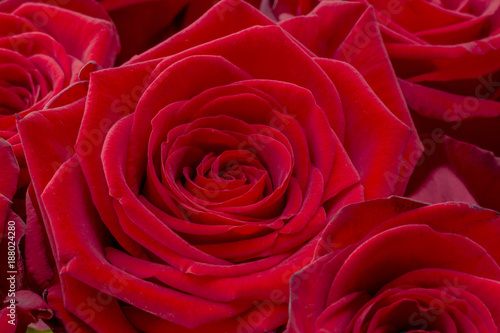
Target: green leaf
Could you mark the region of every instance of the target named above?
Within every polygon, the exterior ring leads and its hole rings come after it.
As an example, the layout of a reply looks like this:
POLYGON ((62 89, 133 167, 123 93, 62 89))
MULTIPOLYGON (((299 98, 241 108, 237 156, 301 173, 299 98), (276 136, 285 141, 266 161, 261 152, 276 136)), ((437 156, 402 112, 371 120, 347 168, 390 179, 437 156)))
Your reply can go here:
POLYGON ((32 328, 28 327, 27 332, 25 333, 54 333, 51 330, 41 331, 36 330, 32 328))

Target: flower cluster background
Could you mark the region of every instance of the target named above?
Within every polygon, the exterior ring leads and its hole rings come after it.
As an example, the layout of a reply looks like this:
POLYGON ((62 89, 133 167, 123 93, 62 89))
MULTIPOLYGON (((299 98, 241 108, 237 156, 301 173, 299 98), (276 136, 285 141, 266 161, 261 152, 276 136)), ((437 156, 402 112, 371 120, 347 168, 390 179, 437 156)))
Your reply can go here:
POLYGON ((395 332, 500 333, 500 19, 500 0, 31 0, 1 0, 0 9, 0 332, 143 333, 185 332, 216 333, 390 333, 395 332))

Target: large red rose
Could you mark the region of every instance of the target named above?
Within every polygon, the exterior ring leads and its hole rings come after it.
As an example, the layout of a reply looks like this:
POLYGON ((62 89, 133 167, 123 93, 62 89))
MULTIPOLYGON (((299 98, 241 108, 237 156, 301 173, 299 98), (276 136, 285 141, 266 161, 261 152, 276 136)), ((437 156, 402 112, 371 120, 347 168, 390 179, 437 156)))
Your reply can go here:
POLYGON ((291 311, 287 332, 340 332, 345 333, 378 332, 466 332, 497 333, 500 327, 500 304, 497 299, 500 292, 500 249, 497 237, 500 233, 500 215, 496 212, 465 204, 447 203, 430 206, 403 198, 394 197, 351 205, 342 209, 325 230, 317 248, 314 262, 291 277, 291 311))
MULTIPOLYGON (((188 28, 122 66, 92 73, 87 97, 19 120, 18 124, 35 190, 29 194, 40 214, 29 214, 35 220, 41 216, 53 253, 59 281, 49 289, 47 298, 68 332, 120 331, 175 332, 265 332, 286 323, 288 312, 288 277, 309 263, 319 235, 332 215, 345 204, 386 196, 400 191, 399 186, 407 177, 406 151, 418 149, 409 126, 397 118, 404 113, 396 88, 391 101, 387 90, 380 98, 359 72, 345 62, 315 58, 306 48, 248 4, 223 1, 188 28), (383 172, 392 172, 396 177, 387 180, 383 172)), ((51 272, 40 268, 38 277, 50 276, 51 272)))

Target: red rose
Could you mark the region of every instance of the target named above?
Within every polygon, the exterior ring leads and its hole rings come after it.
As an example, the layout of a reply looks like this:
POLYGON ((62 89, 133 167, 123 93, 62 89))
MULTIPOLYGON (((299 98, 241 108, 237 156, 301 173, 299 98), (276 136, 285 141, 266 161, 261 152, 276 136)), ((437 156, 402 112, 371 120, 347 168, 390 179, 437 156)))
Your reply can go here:
MULTIPOLYGON (((415 189, 420 188, 418 199, 430 202, 440 202, 460 199, 498 209, 498 200, 485 199, 498 196, 497 187, 488 180, 479 182, 473 171, 478 167, 484 170, 489 169, 485 178, 494 181, 500 178, 499 168, 486 161, 483 166, 470 154, 472 150, 488 150, 500 155, 500 97, 499 93, 500 63, 500 1, 462 1, 458 9, 458 2, 423 1, 411 0, 368 1, 360 0, 355 2, 372 4, 376 19, 366 13, 360 21, 347 11, 361 10, 354 3, 335 1, 324 1, 308 15, 284 21, 281 25, 300 40, 318 56, 344 60, 352 63, 371 83, 364 71, 372 73, 373 81, 386 83, 391 81, 375 74, 373 63, 393 67, 398 77, 398 83, 411 110, 417 129, 422 135, 426 151, 416 170, 418 174, 410 180, 411 191, 405 194, 413 197, 415 189), (436 155, 443 150, 435 148, 442 143, 443 134, 455 139, 476 145, 478 148, 465 148, 461 146, 441 156, 436 155), (382 44, 389 54, 392 63, 384 63, 375 51, 383 49, 382 44), (458 175, 443 170, 455 170, 458 160, 464 165, 458 175), (367 52, 373 57, 371 62, 356 60, 365 57, 367 52), (440 174, 440 183, 447 186, 436 186, 434 174, 440 174), (439 160, 442 167, 439 171, 434 160, 439 160), (456 165, 449 164, 452 155, 456 165), (379 29, 384 40, 379 37, 379 29)), ((413 152, 408 152, 410 164, 415 165, 416 160, 411 158, 413 152)))
POLYGON ((16 126, 16 120, 28 114, 62 102, 53 98, 63 90, 69 95, 77 96, 88 82, 88 72, 95 66, 109 67, 113 64, 119 48, 118 38, 114 27, 102 6, 93 1, 50 0, 44 1, 28 1, 7 0, 0 3, 0 137, 9 141, 1 139, 0 174, 0 198, 2 202, 0 221, 2 228, 1 252, 3 260, 14 257, 16 269, 7 269, 10 264, 2 261, 1 284, 1 295, 2 305, 0 327, 1 332, 25 332, 28 324, 37 322, 39 318, 49 319, 53 314, 44 300, 31 289, 41 294, 50 283, 50 278, 40 276, 38 271, 52 272, 43 252, 45 234, 41 226, 31 217, 25 222, 31 208, 26 212, 25 198, 30 180, 22 147, 16 126), (10 306, 11 299, 16 301, 15 326, 8 322, 12 319, 10 306), (14 280, 6 280, 11 274, 7 271, 15 271, 14 280), (12 284, 15 288, 15 295, 10 292, 12 284), (13 246, 15 255, 11 256, 13 246))
POLYGON ((500 232, 500 218, 499 213, 464 204, 448 203, 430 206, 398 197, 393 197, 348 206, 342 209, 325 230, 316 252, 316 260, 291 278, 291 311, 287 332, 340 332, 344 333, 371 332, 486 332, 497 333, 500 326, 500 304, 497 299, 500 292, 500 248, 496 237, 500 232))
POLYGON ((420 162, 411 178, 405 195, 414 199, 432 203, 451 201, 461 201, 475 204, 500 211, 500 158, 493 155, 493 153, 479 148, 468 143, 458 141, 442 135, 422 135, 422 141, 426 149, 420 162))
MULTIPOLYGON (((414 126, 383 43, 376 18, 372 9, 362 4, 332 1, 322 1, 312 12, 305 16, 299 16, 280 22, 280 26, 286 30, 301 42, 316 55, 323 58, 334 59, 347 62, 353 66, 360 72, 377 95, 389 108, 398 119, 414 130, 414 126), (363 47, 362 51, 352 45, 360 45, 361 42, 363 47)), ((395 183, 396 193, 402 195, 405 191, 408 180, 421 155, 422 147, 415 129, 412 134, 404 156, 404 160, 401 172, 394 173, 391 169, 380 169, 380 173, 388 182, 395 183)), ((380 123, 378 129, 387 129, 387 125, 380 123)), ((360 136, 356 140, 363 140, 360 136)))
POLYGON ((343 205, 393 194, 408 168, 404 163, 405 151, 416 149, 411 130, 391 112, 400 100, 379 97, 356 69, 340 61, 314 58, 303 46, 245 2, 224 1, 217 5, 191 26, 120 67, 91 73, 88 98, 26 117, 18 124, 42 217, 54 255, 60 282, 48 290, 48 301, 68 331, 185 332, 188 327, 198 332, 263 332, 285 324, 288 314, 288 277, 309 263, 319 234, 330 217, 343 205), (402 176, 387 180, 382 171, 402 176))
MULTIPOLYGON (((219 0, 105 0, 100 0, 101 4, 106 8, 118 29, 122 45, 122 49, 118 57, 117 63, 121 64, 135 55, 139 54, 155 46, 169 37, 188 26, 202 15, 219 0)), ((239 0, 231 0, 228 9, 238 5, 239 0)), ((260 0, 249 0, 248 2, 258 7, 260 0)))
POLYGON ((487 2, 472 0, 461 2, 429 2, 413 1, 401 2, 394 0, 389 2, 367 1, 375 7, 388 52, 399 78, 400 84, 413 116, 415 123, 425 142, 426 152, 410 183, 410 191, 405 194, 430 202, 444 201, 461 199, 471 203, 480 203, 486 207, 499 209, 498 200, 492 199, 498 196, 498 187, 495 183, 500 177, 498 158, 488 157, 483 148, 500 156, 500 61, 500 1, 496 0, 487 2), (448 136, 445 152, 440 148, 442 133, 448 136), (487 172, 479 176, 477 168, 487 172), (475 159, 480 155, 485 156, 478 159, 486 165, 475 159), (462 166, 457 168, 458 160, 462 166))
POLYGON ((284 20, 297 15, 304 15, 308 13, 318 4, 318 0, 262 0, 259 7, 262 12, 272 19, 276 21, 284 20))
POLYGON ((0 273, 0 331, 5 333, 26 332, 27 326, 32 323, 36 323, 41 318, 48 319, 52 317, 52 311, 41 297, 31 291, 27 290, 26 270, 24 264, 25 251, 24 247, 25 241, 26 226, 22 219, 11 209, 12 199, 16 191, 19 168, 12 147, 4 140, 0 138, 0 232, 2 236, 0 240, 0 255, 2 259, 2 269, 0 273))
POLYGON ((14 197, 14 210, 24 218, 24 195, 30 180, 16 126, 16 117, 23 117, 35 110, 41 110, 49 104, 58 103, 51 99, 64 89, 72 89, 75 94, 89 81, 79 82, 79 79, 85 80, 86 73, 79 74, 86 63, 93 62, 87 69, 93 66, 109 67, 113 64, 119 48, 118 37, 114 27, 102 6, 91 0, 80 1, 74 0, 30 1, 7 0, 0 3, 0 137, 6 139, 13 147, 21 169, 18 186, 20 190, 14 197))
POLYGON ((500 127, 500 61, 500 0, 489 1, 469 0, 460 2, 436 1, 404 1, 394 0, 386 1, 358 0, 358 2, 369 3, 375 7, 386 47, 400 82, 403 92, 411 110, 415 112, 415 121, 419 132, 430 134, 435 128, 442 128, 448 136, 463 141, 469 142, 500 155, 500 140, 497 134, 500 127))
MULTIPOLYGON (((15 131, 14 112, 23 116, 29 111, 42 109, 51 98, 68 86, 78 80, 78 73, 87 62, 93 61, 104 67, 113 65, 119 46, 114 28, 103 8, 94 1, 77 1, 65 0, 24 2, 26 1, 8 0, 0 3, 0 20, 2 27, 0 34, 0 51, 2 67, 0 78, 2 85, 2 99, 0 124, 2 131, 15 131), (73 29, 66 28, 71 24, 73 29)), ((2 137, 8 137, 8 133, 2 133, 2 137)))

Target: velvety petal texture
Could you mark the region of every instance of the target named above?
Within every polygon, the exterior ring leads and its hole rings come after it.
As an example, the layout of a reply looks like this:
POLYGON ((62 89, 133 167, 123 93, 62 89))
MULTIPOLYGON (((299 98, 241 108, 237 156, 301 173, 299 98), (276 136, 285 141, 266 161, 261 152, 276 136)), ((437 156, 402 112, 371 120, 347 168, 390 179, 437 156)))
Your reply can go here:
POLYGON ((500 211, 500 158, 492 153, 465 142, 457 141, 446 136, 436 134, 423 136, 422 141, 426 149, 421 160, 410 181, 405 195, 414 199, 434 203, 449 201, 456 201, 467 202, 500 211))
MULTIPOLYGON (((1 218, 3 236, 0 244, 3 261, 1 274, 2 301, 0 332, 26 332, 27 325, 38 323, 40 319, 50 321, 54 312, 43 297, 54 280, 52 255, 45 231, 38 218, 29 195, 30 174, 28 170, 23 145, 17 132, 16 121, 32 112, 65 103, 56 97, 60 92, 72 91, 72 100, 83 97, 77 90, 88 83, 88 72, 113 65, 119 49, 119 43, 116 30, 104 8, 94 1, 27 1, 8 0, 0 2, 0 135, 1 139, 0 168, 0 188, 2 204, 1 218), (8 307, 11 298, 16 301, 15 315, 8 307), (7 258, 16 258, 14 270, 7 263, 7 258), (9 283, 10 274, 15 275, 15 281, 9 283)), ((42 151, 47 152, 51 148, 45 147, 42 151)), ((35 201, 33 189, 31 195, 35 201)), ((43 324, 36 327, 44 328, 43 324)))
POLYGON ((7 139, 15 132, 15 120, 14 113, 18 113, 22 116, 33 110, 41 110, 51 98, 69 85, 79 80, 78 75, 83 65, 92 61, 104 67, 113 66, 119 46, 116 29, 105 12, 104 8, 93 1, 59 1, 63 4, 52 1, 26 1, 8 0, 0 3, 0 20, 1 24, 0 35, 0 94, 1 98, 0 113, 0 127, 3 137, 7 139), (65 28, 71 23, 76 28, 72 29, 65 28))
MULTIPOLYGON (((470 150, 484 150, 492 152, 496 157, 500 156, 500 48, 500 0, 428 1, 424 0, 400 1, 353 0, 349 2, 372 4, 386 50, 399 80, 398 81, 419 133, 426 137, 444 134, 452 139, 471 144, 476 147, 470 150)), ((373 27, 358 32, 350 31, 357 36, 350 45, 349 54, 353 55, 370 50, 371 45, 377 37, 372 36, 373 27)), ((435 202, 439 196, 442 201, 455 199, 456 195, 450 195, 443 186, 432 186, 432 190, 420 192, 419 199, 429 202, 435 202)), ((476 184, 473 197, 491 197, 497 187, 487 182, 480 185, 476 184), (479 194, 479 186, 483 186, 479 194)), ((322 37, 315 47, 319 49, 327 49, 332 42, 322 37)), ((458 177, 476 178, 475 172, 468 170, 466 177, 462 168, 458 177)), ((475 202, 466 198, 468 189, 463 191, 455 188, 464 201, 475 202)), ((448 154, 430 157, 442 160, 449 159, 448 154)), ((490 174, 493 179, 500 179, 500 175, 497 171, 490 174)), ((497 208, 498 203, 490 204, 486 207, 497 208)), ((441 154, 442 150, 436 150, 435 154, 441 154)), ((441 145, 439 141, 432 145, 441 145)), ((421 179, 421 174, 414 176, 421 179)), ((423 160, 419 163, 429 164, 423 160)), ((339 2, 326 0, 331 3, 339 2)))
POLYGON ((31 1, 5 0, 0 3, 0 137, 8 141, 13 147, 20 169, 16 194, 13 199, 13 209, 22 219, 26 218, 25 196, 30 180, 22 145, 17 131, 16 120, 32 112, 62 103, 56 96, 61 92, 69 89, 76 95, 81 94, 81 88, 88 84, 88 72, 99 68, 112 66, 120 47, 116 29, 102 6, 92 0, 78 1, 74 0, 54 1, 45 0, 31 1))
POLYGON ((28 289, 28 283, 24 259, 30 245, 26 243, 26 224, 12 209, 12 200, 17 187, 19 168, 12 146, 4 140, 0 138, 0 232, 2 236, 0 243, 0 254, 4 260, 0 274, 0 299, 2 300, 0 308, 0 331, 5 332, 26 332, 27 326, 42 319, 49 319, 53 316, 53 312, 41 297, 28 289))
MULTIPOLYGON (((132 57, 141 53, 155 46, 176 33, 188 26, 210 9, 218 0, 178 0, 174 1, 156 0, 100 0, 99 2, 102 4, 116 25, 119 33, 122 47, 117 59, 117 64, 122 64, 132 57)), ((232 8, 237 6, 240 0, 232 0, 230 6, 219 12, 221 18, 225 14, 225 10, 232 11, 232 8)), ((259 8, 260 0, 248 0, 247 2, 259 8)))
POLYGON ((52 256, 45 240, 45 232, 37 220, 33 220, 33 209, 25 207, 32 204, 26 200, 30 179, 23 148, 16 126, 16 120, 32 112, 53 105, 55 96, 60 92, 89 82, 79 73, 84 67, 88 68, 113 65, 119 46, 116 30, 102 7, 93 1, 27 1, 8 0, 0 2, 0 130, 1 144, 0 165, 1 219, 3 235, 0 245, 3 258, 15 258, 17 268, 8 270, 7 262, 2 262, 2 303, 0 332, 26 332, 27 326, 36 323, 41 319, 48 320, 53 317, 53 311, 41 296, 52 281, 52 270, 47 258, 52 256), (15 281, 10 285, 8 271, 15 271, 15 281), (16 301, 15 314, 8 308, 11 299, 16 301))
POLYGON ((17 122, 32 180, 30 221, 35 233, 42 225, 47 235, 37 246, 48 246, 54 254, 28 266, 39 286, 54 281, 47 291, 47 301, 68 332, 222 332, 269 332, 287 323, 290 276, 311 262, 320 236, 330 219, 345 205, 400 192, 412 166, 407 163, 409 147, 415 146, 413 126, 397 89, 393 99, 353 65, 334 59, 320 59, 287 32, 249 4, 227 0, 219 3, 189 27, 117 68, 81 72, 90 77, 87 85, 63 91, 46 111, 33 113, 17 122), (384 169, 395 177, 384 177, 384 169), (388 129, 377 130, 383 123, 388 129))
POLYGON ((262 0, 259 5, 259 9, 267 16, 275 21, 281 21, 297 15, 305 15, 309 13, 319 2, 318 0, 262 0))
POLYGON ((315 261, 293 276, 290 283, 291 291, 290 319, 286 332, 497 332, 500 324, 500 306, 496 297, 500 291, 500 249, 495 237, 500 231, 500 216, 497 212, 466 204, 452 203, 428 205, 398 197, 390 197, 347 206, 340 211, 324 231, 315 252, 315 261))
POLYGON ((361 173, 362 181, 374 185, 370 179, 372 177, 379 182, 373 189, 366 189, 373 194, 367 197, 372 198, 379 195, 403 194, 410 176, 423 150, 397 79, 387 54, 373 9, 363 4, 334 1, 323 1, 307 15, 294 17, 280 22, 280 26, 285 29, 322 60, 317 60, 335 83, 340 92, 349 85, 345 82, 352 83, 350 90, 353 95, 341 92, 342 104, 351 111, 345 111, 347 128, 357 128, 353 131, 346 131, 345 144, 347 152, 361 173), (369 87, 376 94, 369 100, 358 97, 357 92, 367 88, 359 85, 357 80, 350 79, 354 69, 364 78, 369 87), (390 155, 396 144, 400 149, 404 149, 404 159, 397 165, 390 155), (322 58, 333 59, 348 63, 354 68, 350 70, 336 67, 322 58), (409 138, 401 140, 401 134, 406 129, 409 138), (376 108, 371 107, 369 112, 365 112, 366 106, 376 104, 376 108), (359 129, 368 135, 360 137, 357 133, 359 129), (385 141, 376 149, 373 143, 385 141), (338 77, 341 82, 335 82, 338 77))

